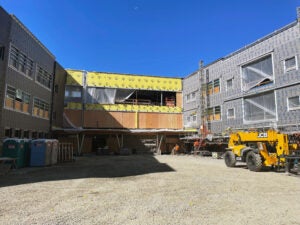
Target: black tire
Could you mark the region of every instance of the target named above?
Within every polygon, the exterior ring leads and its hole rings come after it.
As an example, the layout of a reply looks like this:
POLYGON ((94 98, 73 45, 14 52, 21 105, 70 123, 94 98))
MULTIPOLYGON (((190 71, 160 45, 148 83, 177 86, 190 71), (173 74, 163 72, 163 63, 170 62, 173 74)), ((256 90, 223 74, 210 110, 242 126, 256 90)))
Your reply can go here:
POLYGON ((235 167, 236 161, 234 153, 231 151, 226 151, 224 155, 224 157, 225 163, 227 167, 235 167))
POLYGON ((261 171, 262 167, 262 160, 260 155, 252 151, 250 151, 247 155, 246 160, 247 166, 250 171, 258 172, 261 171))

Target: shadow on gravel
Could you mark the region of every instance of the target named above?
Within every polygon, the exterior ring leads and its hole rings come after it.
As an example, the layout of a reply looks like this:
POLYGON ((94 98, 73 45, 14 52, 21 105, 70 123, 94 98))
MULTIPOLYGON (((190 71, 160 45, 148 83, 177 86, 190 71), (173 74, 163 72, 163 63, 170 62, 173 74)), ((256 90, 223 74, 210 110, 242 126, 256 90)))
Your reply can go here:
POLYGON ((152 173, 169 172, 176 171, 166 164, 158 162, 152 155, 141 155, 119 156, 97 156, 93 155, 89 156, 78 157, 75 162, 63 163, 48 167, 38 167, 24 168, 13 170, 7 174, 0 177, 0 187, 47 181, 54 181, 71 179, 92 178, 110 178, 134 176, 152 173))

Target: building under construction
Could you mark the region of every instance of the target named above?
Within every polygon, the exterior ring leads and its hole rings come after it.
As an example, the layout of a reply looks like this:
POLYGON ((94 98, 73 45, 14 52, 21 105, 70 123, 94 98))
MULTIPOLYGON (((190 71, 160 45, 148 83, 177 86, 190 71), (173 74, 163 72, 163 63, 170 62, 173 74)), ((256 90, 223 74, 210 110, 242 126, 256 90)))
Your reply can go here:
POLYGON ((226 131, 233 129, 266 128, 276 128, 288 133, 299 132, 300 110, 300 74, 299 70, 300 44, 300 27, 299 18, 290 24, 226 56, 206 65, 201 62, 198 70, 183 79, 176 78, 75 70, 66 70, 55 61, 55 56, 14 16, 9 14, 0 7, 0 27, 3 32, 0 35, 0 70, 2 74, 0 81, 1 88, 0 137, 39 138, 53 136, 65 142, 72 142, 79 153, 102 150, 119 153, 120 149, 136 152, 153 152, 170 153, 175 144, 181 140, 193 140, 200 137, 222 136, 226 131))
POLYGON ((227 130, 234 129, 265 128, 276 128, 285 132, 299 132, 300 128, 300 75, 298 62, 300 54, 300 28, 299 19, 290 24, 232 53, 209 64, 203 65, 201 61, 199 70, 184 79, 183 83, 184 103, 184 127, 190 127, 191 126, 197 129, 201 135, 214 134, 212 135, 224 134, 227 130), (196 83, 200 86, 191 85, 196 83))
POLYGON ((55 133, 61 140, 68 141, 72 140, 78 148, 79 153, 86 152, 97 151, 100 149, 109 149, 110 152, 119 153, 120 149, 128 149, 134 152, 144 152, 157 151, 157 149, 163 153, 169 153, 179 139, 180 135, 185 132, 182 128, 182 79, 178 78, 172 78, 123 74, 108 73, 100 72, 91 72, 75 70, 68 70, 66 82, 64 108, 64 123, 62 128, 56 128, 55 133))

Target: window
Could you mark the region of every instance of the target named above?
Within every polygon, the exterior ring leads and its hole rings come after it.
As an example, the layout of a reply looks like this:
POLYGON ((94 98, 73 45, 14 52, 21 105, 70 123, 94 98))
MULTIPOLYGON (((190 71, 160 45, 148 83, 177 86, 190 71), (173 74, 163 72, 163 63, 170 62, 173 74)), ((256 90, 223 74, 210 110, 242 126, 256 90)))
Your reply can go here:
POLYGON ((58 93, 58 87, 57 83, 54 87, 55 94, 56 93, 58 93))
POLYGON ((288 108, 289 110, 293 110, 300 109, 300 96, 296 96, 288 98, 288 108))
POLYGON ((194 100, 196 96, 196 93, 194 91, 191 95, 191 99, 194 100))
POLYGON ((221 120, 221 107, 219 106, 215 106, 217 107, 212 107, 207 109, 208 121, 219 120, 221 120))
POLYGON ((51 88, 52 82, 52 75, 45 70, 39 66, 38 67, 36 81, 42 85, 48 88, 51 88))
POLYGON ((290 58, 289 58, 284 61, 284 66, 285 72, 292 71, 292 70, 296 70, 298 69, 297 66, 297 60, 295 56, 290 58))
POLYGON ((234 108, 231 108, 227 110, 227 119, 231 119, 235 118, 235 115, 234 108))
POLYGON ((190 94, 187 94, 186 99, 188 103, 190 100, 190 94))
POLYGON ((220 106, 216 106, 214 109, 214 120, 221 120, 221 107, 220 106))
POLYGON ((19 129, 15 129, 15 132, 14 137, 21 138, 22 131, 19 129))
MULTIPOLYGON (((213 81, 209 81, 211 82, 207 83, 207 92, 209 96, 210 95, 215 94, 220 92, 220 79, 216 79, 213 81)), ((206 90, 206 89, 202 89, 202 90, 206 90)), ((202 94, 204 94, 203 92, 202 94)))
POLYGON ((32 134, 32 139, 34 139, 38 138, 38 133, 35 131, 33 131, 32 134))
POLYGON ((233 78, 229 79, 226 81, 226 89, 227 91, 233 88, 233 78))
POLYGON ((215 93, 219 93, 220 91, 220 79, 215 79, 217 80, 214 80, 213 84, 214 88, 213 92, 215 93))
POLYGON ((49 104, 44 101, 37 98, 34 98, 33 115, 41 118, 49 119, 49 104))
POLYGON ((19 51, 16 47, 12 46, 11 45, 10 54, 9 62, 10 66, 11 66, 23 74, 31 78, 32 78, 33 74, 33 61, 26 56, 26 55, 19 51))
POLYGON ((4 133, 5 137, 12 137, 12 132, 13 132, 12 128, 5 128, 4 133))
POLYGON ((45 133, 41 132, 38 133, 38 138, 45 138, 45 133))
POLYGON ((23 137, 25 138, 29 138, 29 131, 28 130, 24 130, 23 133, 23 137))
POLYGON ((67 86, 65 90, 65 103, 70 102, 82 102, 82 87, 72 86, 67 86))
POLYGON ((244 100, 244 122, 251 122, 264 121, 268 120, 268 121, 276 119, 276 111, 275 100, 275 96, 274 92, 268 92, 270 93, 266 93, 252 97, 246 98, 244 100))
POLYGON ((273 73, 273 66, 271 54, 267 56, 262 58, 246 65, 242 67, 242 79, 243 89, 244 91, 248 91, 253 88, 265 85, 271 83, 273 83, 274 78, 273 73))
POLYGON ((190 122, 190 116, 187 116, 187 122, 190 122))
POLYGON ((186 101, 188 102, 195 101, 196 97, 196 92, 193 92, 186 95, 186 101))
POLYGON ((212 95, 213 93, 213 82, 209 82, 208 85, 208 95, 212 95))
POLYGON ((19 89, 9 86, 7 86, 6 92, 5 103, 5 107, 8 108, 27 113, 29 113, 29 107, 30 99, 30 95, 26 93, 19 89))
POLYGON ((4 58, 5 48, 4 46, 0 46, 0 58, 3 62, 4 58))
POLYGON ((197 120, 197 115, 193 115, 192 118, 193 118, 193 122, 196 122, 197 120))

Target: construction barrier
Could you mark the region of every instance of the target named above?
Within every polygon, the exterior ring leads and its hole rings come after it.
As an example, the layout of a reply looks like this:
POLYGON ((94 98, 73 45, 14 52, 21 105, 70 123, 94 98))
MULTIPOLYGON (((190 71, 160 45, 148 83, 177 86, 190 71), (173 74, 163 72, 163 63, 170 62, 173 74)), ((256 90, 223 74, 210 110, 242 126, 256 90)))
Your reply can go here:
POLYGON ((74 151, 73 147, 73 143, 59 143, 58 156, 58 162, 69 162, 74 160, 73 155, 73 151, 74 151))

